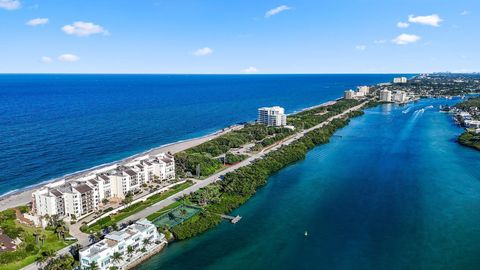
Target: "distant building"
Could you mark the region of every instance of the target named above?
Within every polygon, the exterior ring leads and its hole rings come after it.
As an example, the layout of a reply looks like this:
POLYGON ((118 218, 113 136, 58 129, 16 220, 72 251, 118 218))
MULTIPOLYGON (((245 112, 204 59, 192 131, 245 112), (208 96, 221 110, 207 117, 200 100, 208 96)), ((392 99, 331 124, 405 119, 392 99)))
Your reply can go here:
POLYGON ((385 90, 380 90, 379 95, 379 97, 380 101, 385 102, 391 102, 392 100, 392 92, 389 90, 383 89, 385 90))
POLYGON ((115 231, 105 236, 103 240, 90 246, 79 252, 80 260, 80 269, 84 270, 89 269, 92 262, 96 262, 99 270, 106 270, 114 266, 120 269, 125 269, 128 265, 133 263, 142 258, 145 252, 140 251, 144 248, 147 252, 159 246, 167 243, 164 235, 158 232, 156 226, 146 219, 142 219, 127 227, 119 231, 115 231), (113 261, 112 257, 115 252, 121 253, 123 259, 120 261, 113 261), (135 251, 134 253, 128 255, 127 250, 130 245, 135 251), (143 240, 148 239, 150 243, 146 244, 143 240))
POLYGON ((266 125, 271 126, 285 126, 286 124, 286 116, 284 112, 284 108, 277 106, 273 106, 275 107, 263 107, 258 109, 258 114, 257 123, 266 125))
POLYGON ((408 100, 407 93, 403 91, 396 91, 393 97, 394 101, 399 103, 403 103, 407 101, 408 100))
POLYGON ((32 193, 32 211, 35 216, 56 215, 61 218, 73 216, 78 219, 97 210, 104 199, 108 200, 113 198, 122 199, 130 192, 134 192, 139 191, 141 186, 146 183, 156 180, 166 180, 175 178, 175 166, 174 157, 164 152, 154 156, 148 156, 139 157, 126 164, 120 165, 114 165, 94 171, 88 175, 76 178, 68 182, 64 180, 59 182, 53 183, 39 189, 32 193))
POLYGON ((369 93, 370 88, 367 86, 362 86, 358 87, 358 92, 360 93, 364 93, 364 95, 368 95, 369 93))
POLYGON ((354 99, 356 95, 354 91, 352 90, 348 90, 344 92, 344 99, 354 99))
POLYGON ((405 77, 397 77, 393 79, 393 83, 407 83, 407 78, 405 77))

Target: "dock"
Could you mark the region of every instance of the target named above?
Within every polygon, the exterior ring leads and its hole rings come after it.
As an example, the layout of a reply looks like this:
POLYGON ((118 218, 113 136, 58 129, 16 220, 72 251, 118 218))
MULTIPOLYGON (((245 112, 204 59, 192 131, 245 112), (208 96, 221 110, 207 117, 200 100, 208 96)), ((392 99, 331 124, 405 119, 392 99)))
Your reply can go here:
POLYGON ((235 217, 221 214, 220 216, 225 219, 231 220, 229 221, 233 224, 237 224, 236 223, 241 220, 242 217, 238 215, 236 216, 235 217))

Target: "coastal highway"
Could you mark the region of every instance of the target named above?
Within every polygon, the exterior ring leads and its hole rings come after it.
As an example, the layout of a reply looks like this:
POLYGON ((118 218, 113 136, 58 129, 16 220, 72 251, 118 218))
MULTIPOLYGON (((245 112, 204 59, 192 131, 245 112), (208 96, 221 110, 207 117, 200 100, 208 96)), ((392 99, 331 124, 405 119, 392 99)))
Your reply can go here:
POLYGON ((333 120, 342 117, 351 112, 361 108, 369 101, 366 101, 339 114, 330 118, 323 122, 313 127, 294 134, 281 142, 277 143, 275 146, 255 154, 241 162, 227 168, 226 169, 203 180, 196 180, 194 185, 159 202, 119 222, 120 223, 124 223, 131 220, 135 220, 147 217, 148 216, 175 202, 179 199, 186 195, 196 191, 199 189, 211 184, 220 180, 228 173, 250 164, 255 160, 263 157, 269 153, 278 149, 284 145, 288 145, 304 136, 307 133, 315 129, 321 128, 329 123, 333 120))
MULTIPOLYGON (((167 198, 119 222, 119 224, 133 220, 144 218, 151 214, 156 212, 180 199, 184 196, 222 179, 224 175, 228 173, 250 164, 255 160, 263 157, 269 153, 278 149, 284 145, 288 145, 304 136, 307 133, 315 129, 323 127, 335 119, 340 118, 351 112, 361 108, 369 101, 366 101, 339 114, 330 118, 323 122, 311 128, 302 131, 291 136, 271 147, 251 156, 245 160, 228 168, 203 180, 195 180, 195 184, 186 189, 167 198)), ((70 226, 70 234, 79 240, 77 243, 84 247, 88 246, 89 244, 88 234, 83 233, 79 229, 81 222, 79 222, 70 226)), ((37 264, 33 263, 23 268, 25 270, 38 270, 39 268, 37 264)), ((57 255, 62 255, 68 253, 70 247, 67 247, 57 252, 57 255)))

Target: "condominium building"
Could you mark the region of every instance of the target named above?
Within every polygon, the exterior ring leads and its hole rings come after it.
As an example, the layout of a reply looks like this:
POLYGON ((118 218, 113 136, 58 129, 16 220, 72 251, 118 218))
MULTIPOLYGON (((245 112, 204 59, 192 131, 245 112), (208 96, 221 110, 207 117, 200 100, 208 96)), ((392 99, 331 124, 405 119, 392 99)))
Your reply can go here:
POLYGON ((370 90, 371 89, 367 86, 359 86, 358 88, 358 92, 361 93, 365 94, 363 95, 368 95, 370 90))
POLYGON ((395 102, 402 103, 406 102, 408 100, 407 93, 403 91, 396 91, 394 95, 393 94, 393 99, 395 102))
POLYGON ((143 257, 145 253, 167 243, 165 236, 157 231, 156 225, 145 219, 142 219, 127 227, 119 231, 115 231, 105 236, 105 238, 99 242, 94 244, 79 252, 80 262, 80 268, 83 270, 89 269, 93 261, 98 266, 98 270, 106 270, 111 268, 109 267, 116 267, 119 269, 126 269, 128 265, 134 263, 138 260, 143 257), (114 253, 119 253, 123 259, 115 260, 114 257, 114 253), (130 246, 135 251, 129 254, 127 251, 130 246), (148 238, 148 242, 144 240, 148 238))
POLYGON ((98 209, 99 200, 98 187, 90 182, 85 182, 75 181, 56 186, 48 186, 36 191, 32 195, 32 211, 38 216, 55 215, 61 217, 74 217, 76 218, 84 216, 98 209))
POLYGON ((344 99, 354 99, 356 96, 355 92, 352 90, 348 90, 344 92, 344 99))
POLYGON ((379 95, 379 97, 380 101, 385 102, 391 102, 392 100, 392 92, 390 90, 382 89, 384 90, 380 90, 379 95))
POLYGON ((257 123, 266 125, 271 126, 285 126, 286 124, 286 116, 284 110, 284 108, 277 106, 273 106, 275 107, 263 107, 258 109, 258 114, 257 123))
POLYGON ((98 209, 104 199, 109 200, 113 198, 122 199, 130 192, 135 192, 139 191, 142 185, 155 180, 161 181, 175 178, 175 166, 174 157, 165 153, 161 153, 154 156, 147 155, 137 158, 125 164, 119 165, 114 165, 97 170, 87 175, 73 179, 68 182, 64 180, 57 183, 51 184, 33 192, 32 197, 32 210, 33 214, 39 216, 51 215, 56 215, 60 217, 72 217, 79 218, 91 213, 98 209))
POLYGON ((397 77, 393 79, 393 83, 407 83, 407 78, 405 77, 397 77))

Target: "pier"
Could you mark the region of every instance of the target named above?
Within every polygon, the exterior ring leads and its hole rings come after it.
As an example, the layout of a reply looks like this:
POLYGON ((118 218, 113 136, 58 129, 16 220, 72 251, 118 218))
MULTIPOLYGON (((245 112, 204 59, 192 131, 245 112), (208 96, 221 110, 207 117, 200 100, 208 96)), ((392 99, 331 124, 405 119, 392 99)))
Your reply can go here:
POLYGON ((230 221, 232 224, 236 224, 237 222, 241 220, 242 217, 238 215, 236 216, 235 217, 226 215, 220 214, 221 217, 225 219, 230 220, 230 221))

